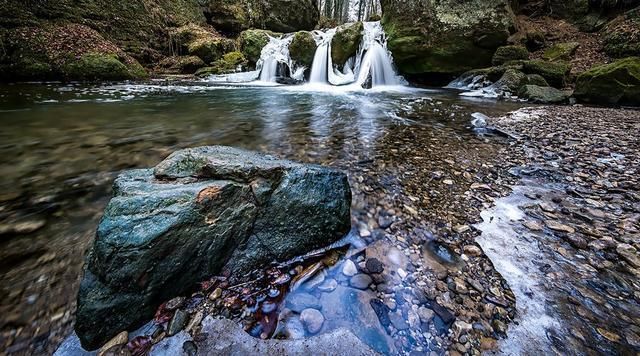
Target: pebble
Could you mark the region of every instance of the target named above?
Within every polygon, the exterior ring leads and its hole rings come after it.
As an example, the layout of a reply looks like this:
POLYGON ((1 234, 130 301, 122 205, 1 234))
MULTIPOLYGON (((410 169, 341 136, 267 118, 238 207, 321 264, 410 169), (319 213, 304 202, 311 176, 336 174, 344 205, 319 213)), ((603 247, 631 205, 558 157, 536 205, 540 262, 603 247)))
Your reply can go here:
POLYGON ((184 311, 178 309, 169 323, 167 330, 167 335, 172 336, 176 334, 182 330, 185 326, 187 322, 188 314, 184 311))
POLYGON ((98 351, 97 355, 99 356, 103 356, 110 349, 116 346, 123 345, 127 343, 128 341, 128 333, 127 331, 123 331, 114 337, 101 347, 98 351))
POLYGON ((372 278, 369 276, 365 274, 357 274, 350 279, 350 285, 355 288, 363 290, 367 289, 368 287, 372 282, 372 278))
POLYGON ((368 258, 366 261, 365 267, 369 273, 376 273, 378 274, 383 272, 384 271, 384 267, 381 261, 376 258, 368 258))
POLYGON ((322 292, 328 293, 333 291, 336 289, 338 284, 336 280, 332 278, 328 279, 326 279, 322 284, 317 287, 318 290, 322 292))
POLYGON ((616 245, 616 252, 625 260, 634 267, 640 268, 640 257, 637 250, 632 246, 625 243, 616 245))
POLYGON ((482 250, 478 247, 474 245, 467 245, 463 247, 463 249, 464 253, 469 256, 473 256, 476 257, 482 255, 482 250))
POLYGON ((343 265, 342 272, 345 276, 351 277, 357 274, 358 273, 357 268, 354 262, 349 259, 347 259, 344 263, 343 265))
POLYGON ((189 340, 184 342, 182 348, 184 353, 188 356, 196 356, 198 352, 197 346, 193 341, 189 340))
POLYGON ((575 229, 572 227, 553 220, 546 220, 545 223, 548 228, 555 231, 568 233, 570 234, 575 233, 575 229))
POLYGON ((288 296, 287 301, 287 307, 293 311, 299 313, 306 309, 311 308, 320 309, 321 307, 320 303, 318 298, 308 293, 295 293, 288 296))
POLYGON ((222 293, 222 289, 221 288, 217 288, 209 295, 209 299, 213 301, 221 297, 222 293))
POLYGON ((321 312, 316 309, 309 308, 302 311, 300 315, 300 320, 306 329, 310 334, 314 334, 318 333, 321 329, 325 319, 321 312))
POLYGON ((397 271, 399 277, 404 280, 407 276, 408 275, 407 272, 406 272, 401 268, 400 267, 397 271))
POLYGON ((424 306, 420 306, 418 310, 418 315, 422 323, 428 323, 433 319, 434 315, 434 311, 424 306))
POLYGON ((523 223, 523 225, 528 229, 532 231, 540 231, 544 228, 539 223, 535 221, 530 220, 523 223))
POLYGON ((379 216, 378 219, 378 226, 382 229, 386 229, 390 227, 393 223, 393 219, 392 217, 384 216, 379 216))
POLYGON ((409 328, 409 325, 402 315, 400 311, 395 311, 397 312, 389 313, 389 318, 392 324, 396 329, 401 330, 405 330, 409 328))

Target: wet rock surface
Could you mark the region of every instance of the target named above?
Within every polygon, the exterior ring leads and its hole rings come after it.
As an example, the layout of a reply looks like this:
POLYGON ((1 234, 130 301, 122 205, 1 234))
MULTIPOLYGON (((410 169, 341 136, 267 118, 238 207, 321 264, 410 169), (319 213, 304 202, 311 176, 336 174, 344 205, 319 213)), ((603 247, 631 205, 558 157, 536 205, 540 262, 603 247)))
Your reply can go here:
MULTIPOLYGON (((153 315, 153 311, 164 299, 184 292, 195 284, 224 270, 232 274, 239 274, 273 261, 283 261, 336 241, 346 235, 350 226, 349 210, 351 195, 346 175, 336 170, 297 163, 224 146, 212 146, 176 151, 152 170, 135 170, 122 173, 114 182, 114 197, 108 205, 98 228, 95 243, 90 253, 79 293, 76 330, 85 347, 89 349, 95 348, 123 329, 130 329, 153 315)), ((168 335, 173 335, 182 329, 187 321, 177 313, 169 325, 168 335)))

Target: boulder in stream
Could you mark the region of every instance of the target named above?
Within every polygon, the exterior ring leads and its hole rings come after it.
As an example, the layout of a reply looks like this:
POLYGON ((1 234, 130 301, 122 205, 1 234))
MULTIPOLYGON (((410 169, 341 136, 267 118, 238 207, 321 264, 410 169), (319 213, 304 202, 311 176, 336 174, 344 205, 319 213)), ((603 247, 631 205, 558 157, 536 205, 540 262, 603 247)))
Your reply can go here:
POLYGON ((94 244, 88 256, 79 292, 76 331, 85 349, 94 349, 123 330, 132 330, 151 318, 160 303, 191 289, 199 282, 224 270, 236 276, 274 261, 283 261, 327 245, 343 237, 350 230, 350 211, 351 193, 346 175, 338 171, 320 166, 297 163, 229 147, 213 146, 176 151, 153 169, 139 169, 122 172, 114 183, 114 196, 108 205, 98 228, 94 244))

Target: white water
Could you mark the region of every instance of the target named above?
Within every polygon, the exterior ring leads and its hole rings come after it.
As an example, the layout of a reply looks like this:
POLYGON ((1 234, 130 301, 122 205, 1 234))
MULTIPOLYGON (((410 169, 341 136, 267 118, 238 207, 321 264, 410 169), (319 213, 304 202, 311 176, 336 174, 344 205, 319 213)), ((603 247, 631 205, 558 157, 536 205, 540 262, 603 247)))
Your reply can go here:
POLYGON ((266 46, 262 49, 260 58, 256 64, 257 69, 260 73, 259 80, 262 82, 267 82, 271 83, 276 82, 277 77, 282 75, 285 73, 278 73, 278 67, 281 66, 288 68, 291 77, 298 80, 295 76, 301 77, 303 75, 304 69, 297 68, 290 57, 289 50, 289 46, 294 38, 290 33, 279 38, 269 36, 269 41, 266 46))
POLYGON ((342 71, 333 65, 331 57, 331 41, 337 29, 331 29, 325 32, 318 31, 314 33, 318 47, 315 54, 310 77, 310 83, 338 85, 352 84, 360 87, 393 86, 406 84, 404 79, 396 74, 391 54, 387 49, 387 39, 380 22, 364 22, 363 38, 356 56, 348 60, 342 71), (367 83, 371 77, 370 85, 367 83))

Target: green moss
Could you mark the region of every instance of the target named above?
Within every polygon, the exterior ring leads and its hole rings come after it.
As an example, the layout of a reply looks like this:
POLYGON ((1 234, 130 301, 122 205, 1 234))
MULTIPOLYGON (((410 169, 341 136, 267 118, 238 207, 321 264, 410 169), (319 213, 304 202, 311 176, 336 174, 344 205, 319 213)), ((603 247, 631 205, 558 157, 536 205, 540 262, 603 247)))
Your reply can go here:
POLYGON ((610 56, 616 58, 621 58, 629 56, 640 56, 640 7, 612 21, 603 32, 605 34, 603 40, 604 44, 603 49, 610 56))
POLYGON ((280 35, 270 31, 253 29, 244 31, 241 33, 238 39, 238 44, 239 50, 251 64, 255 65, 259 58, 263 47, 269 42, 269 36, 275 37, 280 35))
POLYGON ((176 57, 168 57, 162 60, 159 65, 163 72, 177 74, 191 74, 195 73, 198 69, 207 65, 199 57, 195 56, 180 56, 176 57))
POLYGON ((199 39, 192 42, 188 45, 188 55, 197 56, 207 63, 210 63, 219 59, 227 52, 235 50, 235 42, 229 39, 223 38, 206 38, 202 39, 199 39))
POLYGON ((313 36, 310 32, 304 31, 296 32, 289 47, 289 50, 291 58, 298 63, 307 67, 311 67, 317 46, 313 36))
POLYGON ((546 50, 543 55, 543 59, 552 61, 563 60, 570 60, 575 54, 580 44, 576 42, 570 42, 566 43, 562 43, 556 44, 546 50))
POLYGON ((528 80, 528 84, 542 87, 546 87, 549 86, 548 82, 541 75, 535 74, 531 74, 527 75, 528 80))
POLYGON ((563 103, 567 101, 571 95, 571 91, 565 91, 561 90, 551 87, 547 86, 529 85, 525 85, 519 90, 518 95, 519 97, 535 103, 563 103))
POLYGON ((355 22, 357 23, 340 26, 336 31, 331 43, 331 54, 334 65, 341 67, 345 64, 347 60, 356 54, 362 40, 364 27, 362 22, 355 22))
POLYGON ((525 60, 529 58, 529 52, 525 47, 521 46, 503 46, 498 48, 493 56, 492 61, 493 65, 500 65, 510 61, 517 60, 525 60))
POLYGON ((552 86, 560 88, 564 87, 567 83, 569 74, 571 67, 567 62, 549 62, 537 60, 532 60, 530 61, 525 61, 524 63, 523 71, 527 74, 537 74, 541 76, 552 86))
POLYGON ((574 95, 580 100, 585 102, 601 104, 614 105, 622 104, 640 106, 640 57, 629 57, 610 64, 595 67, 579 75, 576 84, 576 89, 574 95))
POLYGON ((249 63, 241 52, 234 51, 226 54, 220 59, 214 62, 211 66, 203 68, 196 73, 197 76, 205 76, 213 74, 226 74, 236 72, 242 69, 249 63))
POLYGON ((130 72, 128 67, 123 63, 114 55, 95 53, 88 53, 75 60, 70 61, 62 67, 63 74, 67 79, 76 80, 122 80, 135 79, 134 74, 130 72))

